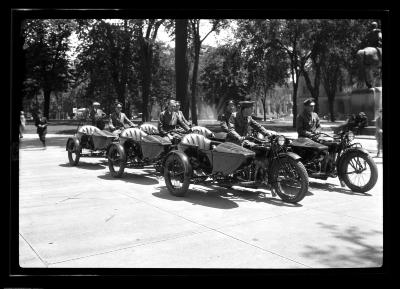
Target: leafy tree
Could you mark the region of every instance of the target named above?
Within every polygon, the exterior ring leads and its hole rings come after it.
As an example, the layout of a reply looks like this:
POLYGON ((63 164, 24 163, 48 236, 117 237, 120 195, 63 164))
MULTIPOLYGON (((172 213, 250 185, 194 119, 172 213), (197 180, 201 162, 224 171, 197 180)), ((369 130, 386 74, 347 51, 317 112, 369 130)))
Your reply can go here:
POLYGON ((208 32, 202 37, 200 34, 200 29, 201 19, 189 19, 190 26, 190 30, 192 38, 192 45, 194 54, 193 57, 193 68, 191 86, 191 109, 192 123, 197 125, 197 90, 198 74, 200 53, 201 47, 203 42, 212 32, 217 31, 228 24, 228 21, 219 19, 215 20, 210 20, 212 26, 208 32))
POLYGON ((69 50, 69 37, 74 29, 75 24, 74 21, 66 19, 29 19, 24 21, 22 28, 22 34, 24 39, 25 67, 26 74, 24 84, 25 97, 32 97, 42 90, 44 97, 44 107, 43 112, 44 116, 49 117, 50 99, 51 93, 65 91, 71 78, 71 73, 67 53, 69 50))
POLYGON ((237 33, 241 40, 240 44, 246 61, 245 66, 249 74, 249 84, 256 93, 257 97, 261 97, 261 101, 263 105, 264 116, 264 120, 266 120, 266 101, 268 96, 268 92, 276 86, 274 85, 283 85, 288 77, 288 72, 289 66, 285 52, 279 49, 279 48, 273 40, 273 34, 271 33, 275 28, 273 24, 270 20, 243 20, 239 21, 239 27, 237 33))

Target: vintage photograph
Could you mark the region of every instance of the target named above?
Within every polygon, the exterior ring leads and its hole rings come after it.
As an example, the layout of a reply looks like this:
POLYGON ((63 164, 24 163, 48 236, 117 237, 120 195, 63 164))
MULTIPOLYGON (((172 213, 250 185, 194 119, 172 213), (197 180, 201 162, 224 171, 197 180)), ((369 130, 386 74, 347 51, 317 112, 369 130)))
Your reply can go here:
POLYGON ((18 265, 23 269, 44 268, 298 269, 343 268, 380 268, 383 264, 383 124, 382 50, 385 28, 380 17, 328 18, 165 18, 130 18, 124 17, 22 17, 13 49, 21 56, 15 69, 20 72, 20 85, 17 89, 19 122, 18 150, 18 265))

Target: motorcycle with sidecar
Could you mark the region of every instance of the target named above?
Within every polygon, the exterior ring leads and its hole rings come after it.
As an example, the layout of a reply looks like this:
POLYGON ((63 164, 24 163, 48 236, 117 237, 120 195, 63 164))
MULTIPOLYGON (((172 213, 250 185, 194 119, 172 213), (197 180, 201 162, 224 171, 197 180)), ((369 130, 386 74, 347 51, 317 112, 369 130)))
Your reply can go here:
POLYGON ((251 136, 245 138, 252 142, 252 146, 246 143, 242 146, 231 142, 223 142, 209 139, 199 134, 188 134, 183 137, 176 150, 170 151, 166 157, 164 167, 164 177, 167 188, 172 195, 179 196, 184 196, 188 190, 190 184, 213 184, 230 187, 235 185, 254 188, 263 187, 271 187, 283 201, 293 203, 301 202, 308 190, 308 176, 306 170, 300 161, 300 157, 294 153, 286 151, 286 138, 280 135, 261 140, 251 136))
MULTIPOLYGON (((136 128, 131 128, 123 131, 119 136, 119 141, 112 144, 107 154, 109 170, 112 176, 119 179, 123 175, 125 168, 143 168, 144 166, 153 165, 157 172, 163 173, 163 163, 168 152, 176 148, 185 132, 182 128, 178 127, 166 133, 169 137, 165 136, 161 136, 157 128, 151 124, 143 124, 136 128)), ((202 130, 202 126, 195 129, 197 130, 202 130)))
POLYGON ((353 192, 366 192, 370 190, 375 186, 378 176, 377 166, 369 154, 367 150, 363 148, 361 144, 353 142, 355 134, 351 131, 343 131, 338 134, 332 135, 320 132, 314 135, 311 139, 307 138, 300 138, 291 140, 290 146, 292 151, 301 156, 303 163, 307 170, 309 177, 326 180, 329 177, 338 177, 342 186, 347 185, 353 192))
POLYGON ((82 123, 79 123, 77 129, 73 137, 68 138, 66 145, 66 150, 68 154, 69 163, 73 166, 77 166, 81 157, 96 157, 105 158, 108 150, 112 144, 117 142, 117 135, 105 130, 101 130, 95 126, 89 125, 85 125, 81 126, 82 123))

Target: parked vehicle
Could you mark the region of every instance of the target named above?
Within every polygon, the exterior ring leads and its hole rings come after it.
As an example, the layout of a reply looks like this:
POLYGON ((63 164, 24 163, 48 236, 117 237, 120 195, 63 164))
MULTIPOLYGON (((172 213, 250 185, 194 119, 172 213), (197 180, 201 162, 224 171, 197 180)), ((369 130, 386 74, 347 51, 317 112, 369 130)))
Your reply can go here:
POLYGON ((354 143, 354 133, 351 131, 343 131, 337 135, 330 135, 323 133, 316 134, 313 139, 303 138, 293 139, 290 145, 292 151, 296 153, 302 157, 302 161, 306 168, 310 178, 314 178, 326 180, 329 177, 338 177, 341 182, 342 186, 347 185, 352 191, 359 192, 366 192, 370 190, 375 186, 378 176, 377 166, 366 149, 362 148, 361 143, 354 143))
POLYGON ((131 128, 123 131, 119 136, 119 142, 111 145, 107 156, 109 169, 112 176, 119 179, 123 175, 125 168, 143 168, 144 166, 153 165, 157 171, 162 173, 163 169, 163 163, 168 152, 175 149, 185 133, 183 129, 177 128, 168 132, 168 134, 172 136, 170 140, 168 137, 162 137, 156 127, 150 124, 143 124, 138 128, 131 128))
POLYGON ((73 137, 68 138, 66 146, 66 150, 68 154, 69 163, 73 166, 77 166, 81 157, 106 157, 108 151, 112 144, 118 142, 118 136, 113 134, 110 132, 103 130, 91 125, 84 125, 82 126, 78 125, 77 130, 73 137))
POLYGON ((271 186, 283 201, 293 203, 301 202, 308 190, 308 178, 306 170, 300 161, 300 157, 294 153, 286 151, 285 140, 284 136, 274 136, 268 139, 261 140, 253 137, 246 137, 256 145, 249 147, 246 143, 242 146, 229 142, 222 142, 209 139, 199 134, 189 134, 184 136, 178 146, 178 150, 170 151, 166 158, 164 168, 164 175, 166 186, 171 194, 177 196, 184 196, 188 190, 190 184, 206 184, 211 183, 223 186, 231 186, 236 185, 255 188, 271 186))

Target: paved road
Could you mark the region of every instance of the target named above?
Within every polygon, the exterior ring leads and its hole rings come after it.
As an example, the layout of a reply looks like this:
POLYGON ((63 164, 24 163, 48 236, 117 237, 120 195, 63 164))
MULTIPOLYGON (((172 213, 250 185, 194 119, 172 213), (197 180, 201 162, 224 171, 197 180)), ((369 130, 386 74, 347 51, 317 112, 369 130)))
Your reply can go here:
MULTIPOLYGON (((320 268, 343 267, 373 267, 381 265, 383 247, 382 158, 375 158, 379 171, 379 179, 374 189, 365 194, 352 193, 348 188, 341 188, 336 178, 325 181, 311 180, 309 193, 299 205, 293 205, 281 202, 279 198, 273 198, 268 190, 253 190, 236 187, 232 190, 209 186, 194 186, 185 198, 172 197, 166 189, 163 179, 155 175, 152 167, 141 170, 127 169, 123 179, 114 179, 109 175, 106 160, 83 158, 79 167, 69 166, 65 149, 67 135, 48 135, 48 149, 43 151, 36 134, 26 134, 20 145, 19 226, 20 267, 28 267, 155 268, 320 268)), ((362 144, 372 152, 375 148, 375 139, 361 139, 362 144)))

